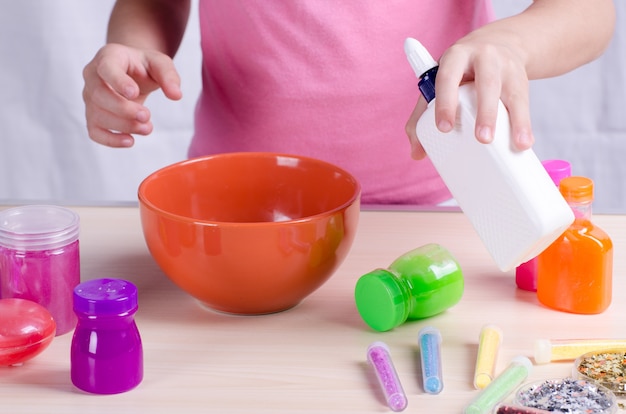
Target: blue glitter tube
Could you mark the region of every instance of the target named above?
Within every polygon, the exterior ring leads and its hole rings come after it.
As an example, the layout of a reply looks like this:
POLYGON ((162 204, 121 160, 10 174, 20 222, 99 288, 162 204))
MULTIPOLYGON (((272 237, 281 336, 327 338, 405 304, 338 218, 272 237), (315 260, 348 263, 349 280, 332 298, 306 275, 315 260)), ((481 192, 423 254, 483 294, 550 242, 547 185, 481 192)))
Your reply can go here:
POLYGON ((389 349, 385 343, 377 341, 371 344, 367 350, 367 359, 374 368, 378 380, 383 392, 388 405, 394 411, 398 412, 404 410, 407 405, 407 399, 398 377, 390 355, 389 349))
POLYGON ((418 336, 418 341, 420 349, 421 364, 424 392, 431 394, 438 394, 443 390, 441 347, 442 338, 440 332, 434 327, 427 326, 419 331, 418 336))
POLYGON ((465 414, 486 414, 491 413, 495 406, 506 397, 527 378, 532 368, 532 363, 526 356, 518 356, 513 359, 505 370, 499 375, 485 388, 481 391, 478 395, 465 409, 465 414))

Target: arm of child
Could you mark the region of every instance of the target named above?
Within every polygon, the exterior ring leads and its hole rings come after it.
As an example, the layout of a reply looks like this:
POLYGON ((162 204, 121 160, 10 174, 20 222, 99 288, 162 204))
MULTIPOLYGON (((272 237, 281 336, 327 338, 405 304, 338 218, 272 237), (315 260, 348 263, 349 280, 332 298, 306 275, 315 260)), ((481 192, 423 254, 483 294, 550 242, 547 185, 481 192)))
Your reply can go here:
MULTIPOLYGON (((475 135, 480 142, 488 143, 493 139, 498 99, 502 100, 510 115, 512 136, 515 146, 520 149, 530 148, 534 141, 530 118, 528 80, 557 76, 572 70, 597 58, 608 45, 613 33, 615 21, 615 12, 612 0, 535 0, 527 9, 517 15, 492 22, 470 33, 456 42, 442 55, 436 81, 437 98, 435 102, 436 121, 439 129, 444 132, 451 131, 455 119, 458 87, 462 82, 473 81, 477 84, 478 110, 475 135)), ((426 105, 418 102, 405 127, 411 143, 413 159, 422 159, 425 155, 415 134, 415 126, 426 105)))
POLYGON ((93 140, 104 145, 115 147, 128 147, 134 144, 133 134, 146 135, 152 131, 149 109, 143 104, 150 93, 160 88, 168 99, 176 100, 181 98, 180 79, 172 59, 178 48, 185 30, 190 11, 190 0, 118 0, 113 8, 109 22, 106 45, 102 47, 82 71, 85 83, 83 91, 88 133, 93 140))

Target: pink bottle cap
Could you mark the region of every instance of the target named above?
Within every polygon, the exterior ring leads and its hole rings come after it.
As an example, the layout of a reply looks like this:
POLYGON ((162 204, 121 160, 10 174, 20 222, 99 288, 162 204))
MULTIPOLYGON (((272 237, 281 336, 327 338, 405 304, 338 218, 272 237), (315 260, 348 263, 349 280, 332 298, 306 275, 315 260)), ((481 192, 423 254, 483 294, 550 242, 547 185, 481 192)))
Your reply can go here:
POLYGON ((561 180, 564 178, 571 176, 571 164, 565 160, 554 159, 542 161, 542 164, 546 170, 556 186, 558 186, 561 180))

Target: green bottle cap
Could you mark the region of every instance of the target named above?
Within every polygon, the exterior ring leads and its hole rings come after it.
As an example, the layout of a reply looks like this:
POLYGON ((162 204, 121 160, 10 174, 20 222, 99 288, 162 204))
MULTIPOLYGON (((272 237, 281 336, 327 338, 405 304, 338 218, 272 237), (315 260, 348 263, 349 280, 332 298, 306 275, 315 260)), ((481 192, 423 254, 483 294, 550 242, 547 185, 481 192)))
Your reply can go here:
POLYGON ((406 313, 405 296, 396 278, 389 271, 382 269, 378 269, 362 276, 357 282, 355 289, 355 300, 357 308, 363 320, 372 328, 378 331, 387 331, 403 323, 406 319, 406 313))

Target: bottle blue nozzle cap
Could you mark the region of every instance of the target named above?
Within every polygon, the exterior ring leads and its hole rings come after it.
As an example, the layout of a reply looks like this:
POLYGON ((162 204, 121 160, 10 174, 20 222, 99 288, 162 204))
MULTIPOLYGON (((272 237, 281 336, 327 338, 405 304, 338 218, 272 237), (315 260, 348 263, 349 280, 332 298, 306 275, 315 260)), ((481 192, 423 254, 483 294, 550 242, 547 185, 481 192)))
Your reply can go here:
POLYGON ((379 331, 387 331, 403 323, 406 318, 406 309, 404 295, 395 277, 390 272, 383 269, 378 269, 362 276, 357 282, 355 289, 355 300, 357 308, 363 320, 373 329, 379 331))
POLYGON ((433 58, 425 47, 417 40, 413 38, 407 38, 404 43, 404 49, 408 60, 416 76, 420 78, 428 71, 438 66, 437 62, 433 58))
POLYGON ((408 60, 415 74, 420 80, 418 84, 420 91, 429 104, 435 97, 435 80, 438 69, 438 65, 424 46, 418 41, 412 38, 406 38, 404 45, 404 49, 408 60))

